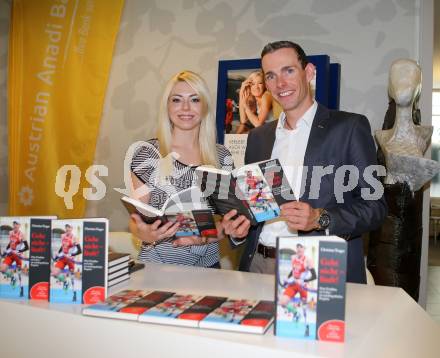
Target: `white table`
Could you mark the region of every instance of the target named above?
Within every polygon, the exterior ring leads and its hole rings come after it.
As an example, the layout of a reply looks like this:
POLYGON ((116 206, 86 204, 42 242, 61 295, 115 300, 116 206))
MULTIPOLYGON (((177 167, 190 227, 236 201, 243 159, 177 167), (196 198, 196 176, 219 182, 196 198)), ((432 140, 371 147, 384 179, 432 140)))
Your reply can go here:
MULTIPOLYGON (((400 288, 347 284, 346 344, 314 342, 281 338, 273 336, 271 327, 265 336, 156 325, 84 316, 80 314, 81 306, 54 304, 35 301, 0 301, 0 357, 61 357, 65 358, 92 357, 142 357, 149 358, 172 357, 236 358, 309 357, 317 356, 334 357, 440 357, 440 327, 400 288)), ((221 270, 148 264, 144 271, 136 273, 128 283, 117 286, 113 292, 126 288, 160 289, 199 294, 223 295, 254 299, 273 299, 274 287, 274 276, 221 270)))

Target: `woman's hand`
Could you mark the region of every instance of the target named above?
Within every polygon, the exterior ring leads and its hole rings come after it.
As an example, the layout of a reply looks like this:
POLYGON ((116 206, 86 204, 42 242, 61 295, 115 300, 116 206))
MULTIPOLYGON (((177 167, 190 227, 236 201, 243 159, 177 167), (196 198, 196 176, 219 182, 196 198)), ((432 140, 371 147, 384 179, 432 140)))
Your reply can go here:
POLYGON ((248 96, 250 93, 251 82, 248 80, 246 80, 242 82, 240 89, 240 96, 245 93, 247 93, 248 96))
POLYGON ((249 99, 251 95, 250 90, 250 88, 248 88, 241 91, 240 90, 239 106, 244 106, 244 108, 248 107, 248 105, 249 99))
POLYGON ((254 103, 254 110, 249 103, 245 110, 245 113, 249 121, 256 127, 258 127, 264 124, 269 116, 272 109, 272 98, 269 92, 267 90, 263 95, 258 103, 258 115, 256 109, 257 102, 254 103))
POLYGON ((239 106, 240 124, 244 124, 248 122, 248 118, 247 117, 246 112, 248 109, 248 103, 250 95, 250 88, 247 84, 246 86, 246 81, 244 81, 241 86, 239 96, 239 106))
POLYGON ((221 222, 220 221, 216 221, 215 223, 217 231, 217 237, 197 236, 188 236, 182 237, 173 241, 173 246, 176 247, 185 246, 200 245, 204 245, 221 240, 225 237, 224 233, 224 229, 221 222))
POLYGON ((169 222, 162 225, 160 220, 156 220, 153 224, 146 224, 141 218, 138 214, 132 214, 131 219, 129 224, 131 233, 135 236, 141 241, 147 244, 154 244, 159 242, 163 240, 174 236, 177 231, 179 227, 179 223, 175 223, 169 222))

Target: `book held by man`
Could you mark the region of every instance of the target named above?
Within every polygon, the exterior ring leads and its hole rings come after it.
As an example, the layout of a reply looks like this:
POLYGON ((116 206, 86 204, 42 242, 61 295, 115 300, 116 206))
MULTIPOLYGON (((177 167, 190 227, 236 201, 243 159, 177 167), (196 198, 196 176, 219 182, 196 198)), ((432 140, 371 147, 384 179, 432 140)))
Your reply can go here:
POLYGON ((277 237, 276 308, 275 335, 283 337, 338 342, 343 342, 345 335, 345 301, 347 246, 347 242, 335 236, 293 237, 277 237))
POLYGON ((234 170, 230 172, 211 167, 201 166, 196 169, 197 180, 203 195, 216 210, 218 214, 224 215, 232 209, 236 209, 239 215, 244 215, 251 221, 252 225, 276 218, 280 215, 280 205, 290 201, 295 200, 293 191, 278 159, 271 159, 265 161, 249 164, 234 170))
POLYGON ((174 238, 189 236, 217 237, 217 230, 212 212, 209 208, 206 201, 201 195, 199 188, 195 187, 190 187, 171 196, 164 204, 161 210, 159 210, 150 205, 144 203, 139 200, 125 196, 120 199, 130 214, 136 213, 148 224, 152 224, 159 219, 163 223, 172 222, 174 223, 179 222, 179 227, 174 238))

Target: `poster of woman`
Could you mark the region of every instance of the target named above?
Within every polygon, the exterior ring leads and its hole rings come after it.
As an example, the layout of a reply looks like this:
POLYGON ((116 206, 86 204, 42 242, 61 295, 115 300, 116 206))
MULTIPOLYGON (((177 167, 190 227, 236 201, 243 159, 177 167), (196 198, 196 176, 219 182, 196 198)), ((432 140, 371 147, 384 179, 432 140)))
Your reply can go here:
MULTIPOLYGON (((247 139, 247 133, 252 129, 260 126, 270 121, 277 120, 281 112, 281 107, 271 96, 264 83, 264 76, 261 69, 261 60, 257 59, 223 60, 219 61, 217 97, 217 120, 218 140, 230 150, 236 167, 244 166, 244 157, 247 139)), ((308 56, 309 61, 315 65, 315 77, 311 83, 310 89, 317 100, 322 104, 335 109, 339 108, 339 96, 340 64, 330 64, 328 55, 308 56), (331 71, 333 66, 336 71, 331 71)))
POLYGON ((272 98, 264 83, 263 74, 260 68, 256 70, 245 70, 229 71, 228 76, 228 86, 226 103, 225 134, 245 134, 251 129, 260 126, 269 121, 273 121, 274 117, 272 109, 272 98))

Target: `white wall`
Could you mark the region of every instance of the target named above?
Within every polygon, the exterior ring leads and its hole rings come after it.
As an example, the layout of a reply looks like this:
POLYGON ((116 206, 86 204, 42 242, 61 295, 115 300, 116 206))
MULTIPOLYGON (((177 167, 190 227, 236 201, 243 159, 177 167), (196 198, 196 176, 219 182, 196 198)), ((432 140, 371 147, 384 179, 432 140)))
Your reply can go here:
POLYGON ((109 169, 109 176, 106 181, 108 190, 106 198, 97 203, 89 203, 89 214, 110 217, 113 230, 126 228, 126 216, 123 208, 118 202, 119 195, 110 188, 122 186, 123 159, 127 147, 134 141, 148 138, 154 135, 158 99, 164 84, 172 74, 183 69, 190 69, 201 73, 207 80, 214 98, 216 94, 218 59, 258 58, 263 46, 270 41, 288 39, 301 43, 308 54, 329 54, 332 61, 342 63, 341 109, 366 114, 370 120, 373 130, 381 127, 387 104, 387 75, 390 63, 396 58, 407 57, 418 60, 418 33, 419 1, 407 0, 314 0, 263 0, 256 1, 236 0, 214 1, 192 0, 164 0, 160 1, 126 0, 111 73, 96 156, 96 163, 107 165, 109 169))

